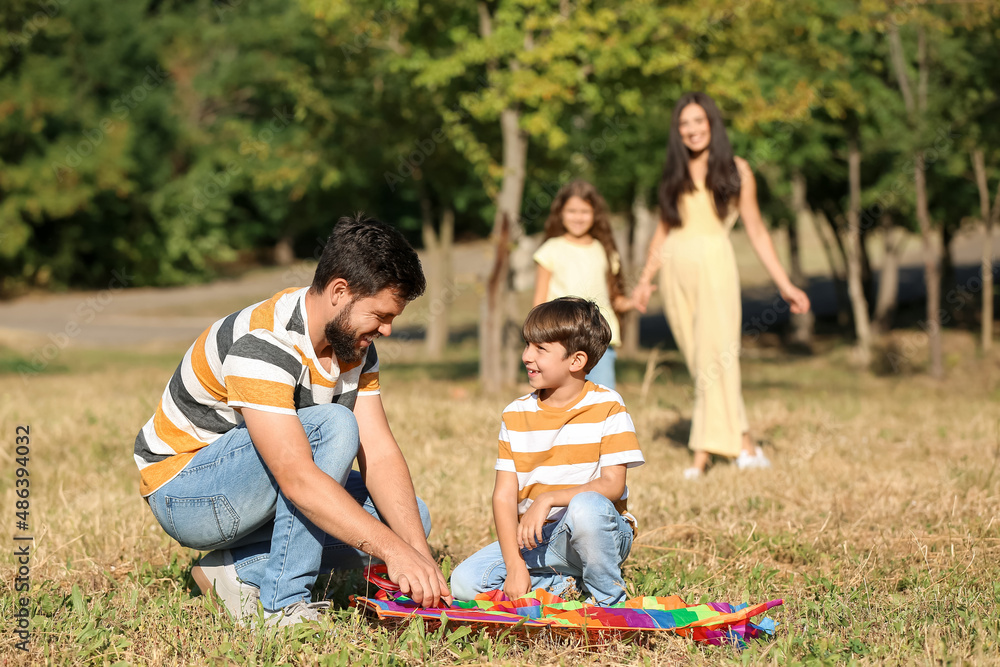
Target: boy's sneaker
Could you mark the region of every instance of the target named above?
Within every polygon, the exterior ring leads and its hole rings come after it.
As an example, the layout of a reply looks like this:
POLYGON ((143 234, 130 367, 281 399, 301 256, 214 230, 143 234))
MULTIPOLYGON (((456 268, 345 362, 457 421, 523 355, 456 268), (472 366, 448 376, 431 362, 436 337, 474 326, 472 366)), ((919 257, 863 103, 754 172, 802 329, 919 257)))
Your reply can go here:
POLYGON ((231 552, 229 549, 213 551, 204 556, 192 570, 192 576, 204 595, 213 591, 236 622, 241 623, 256 614, 259 597, 259 589, 251 585, 241 582, 236 572, 231 552))
POLYGON ((265 612, 265 624, 270 627, 284 627, 310 621, 319 621, 322 616, 321 612, 325 612, 330 607, 330 603, 326 601, 312 603, 301 600, 291 604, 276 612, 265 612))
POLYGON ((685 480, 696 480, 700 479, 703 475, 702 470, 696 467, 688 467, 683 472, 683 476, 685 480))
POLYGON ((736 465, 739 470, 757 469, 766 469, 771 467, 771 463, 764 454, 761 447, 758 444, 755 448, 755 455, 749 455, 745 450, 740 452, 736 460, 736 465))

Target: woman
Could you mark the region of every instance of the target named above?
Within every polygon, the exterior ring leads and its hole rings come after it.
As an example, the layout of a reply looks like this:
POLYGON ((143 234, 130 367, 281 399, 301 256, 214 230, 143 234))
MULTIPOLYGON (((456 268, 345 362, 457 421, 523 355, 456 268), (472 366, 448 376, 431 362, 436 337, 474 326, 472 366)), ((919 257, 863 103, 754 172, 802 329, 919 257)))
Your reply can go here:
POLYGON ((751 439, 741 392, 739 357, 742 313, 739 279, 733 250, 728 235, 737 217, 742 218, 753 249, 795 314, 807 312, 811 306, 806 294, 792 284, 778 259, 759 210, 753 173, 745 159, 734 157, 719 110, 709 95, 698 92, 684 94, 673 111, 665 165, 659 191, 661 218, 651 242, 648 258, 632 297, 635 308, 644 313, 654 288, 651 280, 662 267, 660 282, 668 322, 695 382, 695 400, 689 446, 694 452, 693 465, 683 473, 688 480, 702 476, 712 454, 735 459, 740 468, 770 467, 769 461, 751 439))

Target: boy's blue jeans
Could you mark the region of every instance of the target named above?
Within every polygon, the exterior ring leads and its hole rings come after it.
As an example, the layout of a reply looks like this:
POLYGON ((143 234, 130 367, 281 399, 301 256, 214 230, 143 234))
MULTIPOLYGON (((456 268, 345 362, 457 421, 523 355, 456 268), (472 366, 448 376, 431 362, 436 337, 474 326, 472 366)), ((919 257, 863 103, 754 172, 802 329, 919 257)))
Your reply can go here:
MULTIPOLYGON (((261 603, 267 611, 276 611, 299 600, 309 601, 317 574, 335 569, 358 568, 378 560, 322 532, 285 498, 253 444, 244 424, 229 431, 211 445, 200 450, 179 474, 148 497, 151 510, 163 529, 183 546, 201 550, 231 549, 239 579, 260 588, 261 603)), ((342 405, 326 404, 297 411, 311 446, 316 465, 344 487, 376 520, 380 518, 359 473, 351 469, 359 448, 358 426, 353 413, 342 405)), ((425 503, 416 499, 426 535, 430 532, 430 519, 425 503)))
MULTIPOLYGON (((560 596, 573 584, 597 604, 610 605, 621 601, 627 596, 620 568, 630 552, 633 539, 633 530, 608 499, 597 492, 585 492, 574 496, 561 520, 544 526, 542 543, 534 549, 522 549, 521 554, 528 568, 533 588, 543 588, 560 596)), ((494 542, 468 558, 455 569, 451 578, 451 592, 457 600, 471 600, 479 593, 503 588, 507 572, 498 541, 494 542)))

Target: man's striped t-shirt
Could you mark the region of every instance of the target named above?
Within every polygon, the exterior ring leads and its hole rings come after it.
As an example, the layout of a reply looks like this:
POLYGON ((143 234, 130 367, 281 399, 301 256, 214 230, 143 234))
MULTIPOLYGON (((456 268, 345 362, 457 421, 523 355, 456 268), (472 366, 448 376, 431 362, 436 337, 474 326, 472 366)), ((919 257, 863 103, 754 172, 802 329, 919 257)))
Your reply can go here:
MULTIPOLYGON (((516 473, 518 482, 518 513, 524 514, 536 498, 543 493, 588 483, 599 478, 603 467, 614 465, 638 466, 644 463, 632 421, 619 394, 611 389, 587 381, 578 400, 563 408, 552 408, 541 403, 536 392, 513 401, 503 412, 496 470, 516 473)), ((566 507, 554 507, 549 514, 548 520, 558 520, 565 511, 566 507)), ((625 513, 628 488, 615 504, 620 512, 625 513)))
POLYGON ((197 452, 243 422, 240 410, 246 408, 292 415, 299 409, 334 402, 353 409, 357 395, 379 394, 378 359, 374 344, 370 345, 365 359, 352 365, 333 363, 330 373, 323 369, 312 346, 304 299, 309 288, 290 288, 214 323, 189 348, 165 389, 154 414, 141 430, 135 441, 134 457, 140 471, 140 493, 146 497, 179 473, 197 452))

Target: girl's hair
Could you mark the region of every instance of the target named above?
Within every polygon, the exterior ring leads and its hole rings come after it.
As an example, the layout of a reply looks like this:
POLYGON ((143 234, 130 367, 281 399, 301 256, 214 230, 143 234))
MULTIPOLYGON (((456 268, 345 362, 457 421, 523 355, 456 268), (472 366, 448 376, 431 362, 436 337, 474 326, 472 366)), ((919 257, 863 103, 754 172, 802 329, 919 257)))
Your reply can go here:
POLYGON ((677 103, 673 111, 664 168, 658 192, 662 218, 669 227, 678 227, 682 224, 676 202, 682 193, 695 191, 695 186, 689 172, 688 164, 691 154, 681 139, 679 128, 679 118, 684 108, 691 104, 697 104, 703 108, 709 121, 711 136, 708 148, 708 171, 705 183, 706 189, 712 192, 716 211, 720 218, 725 218, 732 198, 738 197, 740 190, 740 178, 735 163, 732 150, 720 111, 710 96, 702 92, 690 92, 683 95, 677 103))
POLYGON ((550 207, 550 212, 545 224, 544 240, 561 236, 567 233, 563 223, 562 214, 563 209, 570 198, 576 196, 587 202, 593 209, 593 223, 589 233, 603 246, 608 259, 609 271, 607 278, 611 303, 614 304, 617 297, 625 295, 625 287, 621 267, 621 259, 615 243, 610 223, 607 204, 594 185, 584 180, 574 180, 561 188, 557 193, 550 207))

